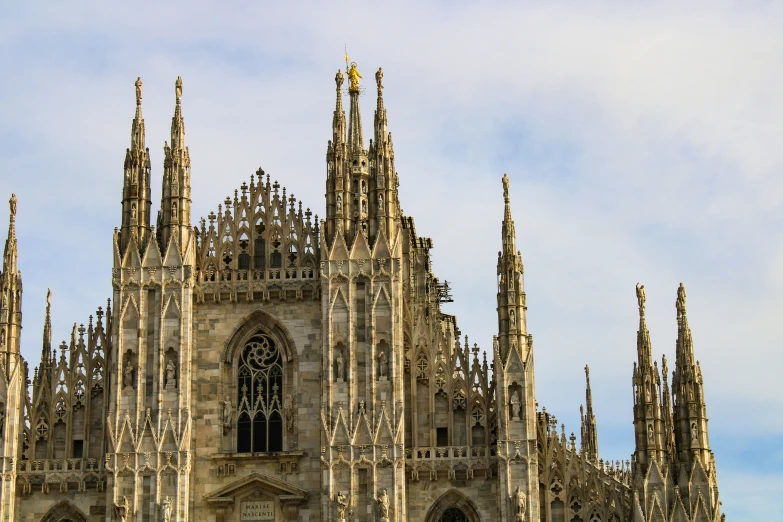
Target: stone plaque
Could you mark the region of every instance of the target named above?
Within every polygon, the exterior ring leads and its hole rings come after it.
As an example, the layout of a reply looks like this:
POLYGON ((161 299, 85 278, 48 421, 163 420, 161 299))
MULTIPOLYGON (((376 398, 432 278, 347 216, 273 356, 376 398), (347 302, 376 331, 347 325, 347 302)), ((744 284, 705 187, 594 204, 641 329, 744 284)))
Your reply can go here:
POLYGON ((240 503, 240 521, 271 521, 276 519, 275 514, 275 502, 271 500, 256 501, 248 501, 240 503))

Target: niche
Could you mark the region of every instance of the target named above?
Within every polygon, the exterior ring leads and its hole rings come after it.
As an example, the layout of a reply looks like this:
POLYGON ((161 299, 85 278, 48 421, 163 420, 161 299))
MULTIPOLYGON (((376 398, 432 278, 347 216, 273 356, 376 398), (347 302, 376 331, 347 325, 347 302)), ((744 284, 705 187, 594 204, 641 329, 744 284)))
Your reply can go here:
POLYGON ((522 419, 522 407, 521 403, 522 393, 522 387, 515 382, 508 387, 509 413, 509 420, 513 420, 522 419))
POLYGON ((177 387, 178 371, 178 355, 173 347, 169 347, 165 354, 165 389, 174 389, 177 387))
POLYGON ((127 350, 123 359, 123 377, 122 379, 123 391, 130 391, 135 389, 137 362, 136 354, 131 350, 127 350))
POLYGON ((345 352, 343 343, 339 343, 335 346, 334 353, 334 366, 333 370, 335 377, 336 382, 344 382, 346 378, 346 374, 347 362, 345 359, 345 352))
POLYGON ((384 381, 388 380, 389 376, 389 345, 384 339, 377 344, 378 373, 379 380, 384 381))

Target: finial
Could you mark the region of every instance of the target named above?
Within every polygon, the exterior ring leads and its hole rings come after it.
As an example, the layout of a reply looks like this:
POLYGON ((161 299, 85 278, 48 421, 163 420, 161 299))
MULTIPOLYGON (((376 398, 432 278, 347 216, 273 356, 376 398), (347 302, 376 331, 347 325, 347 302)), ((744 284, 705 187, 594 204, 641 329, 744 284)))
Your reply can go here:
POLYGON ((347 75, 350 82, 349 92, 354 93, 359 93, 359 81, 362 77, 358 70, 356 62, 351 62, 350 67, 347 72, 347 75))
POLYGON ((176 102, 178 105, 181 103, 182 91, 182 80, 181 76, 178 76, 175 85, 176 102))
POLYGON ((382 68, 379 67, 379 68, 375 74, 376 82, 379 94, 383 89, 383 73, 382 68))
POLYGON ((509 203, 510 199, 509 192, 509 178, 508 176, 505 172, 502 179, 504 194, 504 199, 506 203, 509 203))
POLYGON ((13 192, 9 201, 11 222, 14 222, 17 211, 17 198, 13 192))
POLYGON ((676 305, 678 317, 686 313, 686 293, 685 288, 682 282, 681 282, 678 288, 677 293, 677 298, 676 305))
POLYGON ((51 289, 47 289, 47 309, 51 306, 52 294, 51 289))
POLYGON ((639 310, 641 316, 644 317, 646 297, 645 294, 644 286, 637 283, 636 288, 636 292, 639 310))
POLYGON ((586 365, 585 368, 586 377, 589 383, 589 365, 586 365))
POLYGON ((136 93, 136 102, 137 106, 141 106, 142 98, 142 82, 140 77, 137 77, 137 79, 135 83, 136 93))

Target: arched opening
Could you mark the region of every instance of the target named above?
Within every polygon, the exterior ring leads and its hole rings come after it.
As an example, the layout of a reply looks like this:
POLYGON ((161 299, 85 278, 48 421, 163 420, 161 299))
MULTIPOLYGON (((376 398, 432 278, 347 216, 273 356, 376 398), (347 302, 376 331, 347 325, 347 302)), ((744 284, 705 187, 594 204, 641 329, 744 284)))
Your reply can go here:
POLYGON ((266 452, 283 451, 283 421, 282 416, 283 378, 283 361, 280 350, 273 339, 262 332, 258 332, 247 341, 238 358, 237 409, 237 452, 266 452))
POLYGON ((63 501, 56 505, 47 512, 41 520, 41 522, 87 522, 87 518, 76 508, 67 502, 63 501))
POLYGON ((425 518, 425 522, 482 522, 472 501, 461 493, 455 490, 450 490, 442 496, 433 504, 425 518))
POLYGON ((439 522, 468 522, 468 518, 462 510, 456 507, 451 507, 446 510, 440 517, 439 522))

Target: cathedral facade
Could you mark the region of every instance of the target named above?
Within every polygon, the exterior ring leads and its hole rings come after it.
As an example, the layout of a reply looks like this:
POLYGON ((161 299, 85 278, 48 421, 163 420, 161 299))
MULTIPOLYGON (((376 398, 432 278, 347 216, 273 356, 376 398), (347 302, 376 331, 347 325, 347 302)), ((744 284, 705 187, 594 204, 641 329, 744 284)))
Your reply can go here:
POLYGON ((12 196, 9 228, 0 276, 0 438, 2 445, 0 520, 34 522, 132 521, 489 522, 718 522, 722 519, 714 457, 710 449, 701 370, 695 359, 683 286, 677 290, 678 349, 670 386, 667 362, 654 362, 645 317, 644 287, 637 287, 640 321, 633 375, 635 451, 630 461, 601 459, 589 381, 579 441, 535 402, 534 345, 528 330, 522 259, 516 244, 508 176, 502 178, 504 205, 497 270, 497 331, 489 355, 462 338, 455 317, 440 310, 450 293, 431 270, 431 239, 417 235, 413 218, 401 213, 394 151, 383 98, 383 72, 376 72, 377 99, 371 139, 366 147, 359 112, 360 75, 354 63, 336 75, 336 105, 326 155, 325 218, 320 220, 261 169, 199 222, 191 218, 191 163, 185 140, 181 79, 177 78, 170 142, 165 144, 161 199, 156 221, 152 221, 152 168, 145 142, 141 80, 136 81, 136 110, 122 175, 122 208, 113 237, 112 298, 83 324, 75 325, 68 343, 52 347, 51 296, 47 296, 40 363, 31 371, 20 353, 22 286, 15 231, 17 199, 12 196), (343 104, 345 79, 350 108, 347 120, 343 104))

